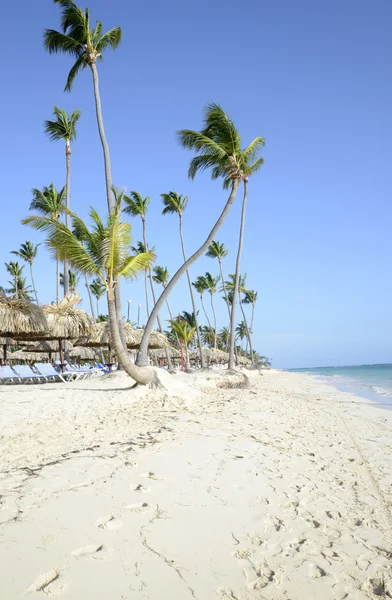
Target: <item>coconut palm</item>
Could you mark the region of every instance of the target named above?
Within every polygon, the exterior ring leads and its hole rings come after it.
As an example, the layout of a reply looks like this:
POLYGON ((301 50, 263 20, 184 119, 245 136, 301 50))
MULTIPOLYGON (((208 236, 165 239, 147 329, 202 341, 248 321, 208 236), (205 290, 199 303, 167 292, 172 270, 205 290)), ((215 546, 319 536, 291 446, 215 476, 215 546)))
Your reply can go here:
POLYGON ((201 331, 202 339, 204 346, 207 346, 211 348, 214 347, 216 336, 216 330, 213 328, 209 326, 201 326, 201 331))
POLYGON ((215 334, 214 339, 214 349, 218 348, 217 347, 217 342, 216 329, 217 331, 216 315, 213 300, 213 296, 217 290, 217 285, 220 279, 220 276, 214 277, 208 272, 206 272, 204 278, 206 285, 206 290, 208 290, 210 294, 211 306, 212 311, 214 320, 214 330, 215 334))
POLYGON ((228 300, 228 296, 224 277, 223 272, 222 259, 227 255, 228 251, 225 247, 224 244, 214 240, 210 245, 206 253, 206 256, 212 258, 217 258, 219 263, 220 273, 221 280, 223 285, 224 296, 226 303, 228 311, 229 321, 230 323, 231 315, 230 304, 228 300))
MULTIPOLYGON (((108 49, 116 50, 121 40, 122 32, 118 26, 102 34, 102 25, 101 21, 97 21, 93 30, 90 25, 90 9, 83 9, 78 7, 73 0, 53 0, 61 6, 61 22, 62 32, 47 28, 44 33, 44 44, 49 53, 62 53, 69 54, 75 61, 68 75, 65 90, 70 91, 75 78, 79 72, 88 66, 91 70, 92 74, 97 123, 103 151, 107 201, 109 214, 115 207, 116 201, 113 189, 110 155, 109 148, 105 133, 103 121, 97 65, 97 61, 102 61, 104 52, 108 49)), ((122 315, 120 291, 120 284, 115 289, 117 319, 120 329, 120 334, 125 348, 125 340, 122 328, 122 315)))
MULTIPOLYGON (((39 215, 58 221, 62 213, 64 213, 66 208, 65 201, 66 189, 65 185, 59 192, 56 188, 52 182, 49 186, 45 186, 42 191, 35 188, 32 189, 33 198, 28 209, 37 211, 39 215)), ((60 266, 59 259, 56 257, 56 301, 58 304, 60 297, 60 266)))
POLYGON ((196 280, 196 281, 192 283, 193 286, 199 294, 202 307, 205 316, 208 324, 209 328, 211 328, 211 323, 209 319, 208 314, 205 308, 203 300, 203 295, 204 293, 207 289, 207 283, 204 277, 203 276, 199 276, 196 280))
MULTIPOLYGON (((147 268, 144 272, 144 281, 145 293, 146 303, 147 319, 150 315, 149 304, 148 283, 148 279, 147 268)), ((138 241, 136 245, 132 246, 132 250, 136 253, 144 253, 147 251, 144 243, 140 241, 138 241)))
POLYGON ((36 302, 37 306, 39 303, 33 273, 33 263, 37 255, 38 248, 40 244, 35 244, 29 241, 24 242, 26 243, 21 244, 19 251, 13 251, 10 253, 17 255, 29 264, 30 270, 30 275, 33 289, 36 302))
MULTIPOLYGON (((249 345, 251 356, 253 357, 253 349, 251 337, 249 327, 248 327, 246 315, 243 306, 241 295, 246 293, 246 279, 247 277, 246 274, 244 276, 240 276, 238 280, 238 299, 243 317, 243 321, 246 327, 247 333, 247 337, 249 345)), ((234 302, 234 291, 236 283, 236 275, 229 274, 229 279, 226 283, 226 289, 227 287, 229 297, 232 303, 234 302)), ((232 304, 232 310, 233 311, 234 304, 232 304)), ((254 364, 253 358, 252 359, 252 364, 254 364)))
POLYGON ((180 320, 169 320, 171 330, 173 334, 175 334, 180 341, 185 347, 186 365, 186 369, 189 370, 191 369, 189 358, 189 344, 193 339, 195 333, 196 327, 190 327, 188 323, 182 319, 180 320))
MULTIPOLYGON (((76 275, 78 274, 71 270, 70 269, 68 273, 69 291, 71 293, 76 293, 77 291, 77 286, 80 280, 80 276, 76 275)), ((65 288, 65 281, 64 274, 60 272, 60 285, 65 288)))
POLYGON ((254 318, 255 306, 257 299, 258 292, 252 291, 254 290, 246 290, 244 297, 242 301, 245 304, 251 304, 252 306, 252 314, 251 318, 250 331, 253 332, 253 326, 254 318))
POLYGON ((241 321, 236 327, 235 332, 236 330, 236 336, 241 342, 245 339, 248 340, 247 329, 247 327, 244 321, 241 321))
MULTIPOLYGON (((220 227, 224 221, 235 199, 240 182, 249 171, 248 165, 253 159, 262 139, 257 137, 244 151, 241 147, 241 137, 234 123, 218 104, 212 103, 206 106, 202 131, 182 130, 177 132, 178 142, 185 148, 196 151, 197 155, 191 160, 188 172, 189 177, 193 179, 199 171, 210 169, 212 179, 223 178, 223 189, 230 189, 229 197, 221 213, 203 244, 176 272, 161 295, 153 310, 146 326, 144 336, 141 343, 137 360, 138 364, 147 364, 148 360, 147 350, 149 337, 151 334, 156 316, 166 298, 182 275, 207 249, 215 237, 220 227)), ((231 360, 228 365, 231 369, 234 365, 234 348, 231 348, 231 360)), ((234 330, 232 340, 234 345, 234 330)), ((256 163, 253 170, 257 169, 256 163)))
MULTIPOLYGON (((75 110, 70 114, 54 105, 53 111, 54 115, 54 120, 46 120, 44 124, 44 130, 51 141, 56 141, 63 140, 65 143, 66 167, 66 206, 69 211, 70 208, 70 193, 71 171, 71 142, 75 140, 76 136, 76 126, 81 114, 81 110, 75 110)), ((67 295, 69 291, 68 273, 69 269, 66 263, 64 267, 65 278, 64 283, 64 295, 67 295)), ((69 215, 66 211, 65 218, 67 227, 69 228, 69 215)))
POLYGON ((224 327, 219 331, 218 336, 218 347, 223 350, 227 351, 230 345, 230 332, 228 328, 229 327, 224 327))
POLYGON ((90 213, 92 224, 90 229, 75 213, 70 212, 73 228, 71 232, 66 225, 57 220, 35 216, 24 221, 39 230, 47 232, 48 238, 46 243, 49 249, 62 259, 67 258, 74 269, 86 275, 95 277, 105 288, 107 294, 109 321, 113 344, 118 360, 125 371, 138 383, 148 384, 157 380, 155 372, 147 367, 143 368, 137 367, 130 361, 122 343, 120 336, 116 312, 114 291, 121 276, 131 280, 136 278, 144 269, 149 268, 155 257, 152 252, 146 253, 131 254, 131 227, 121 219, 121 197, 104 223, 95 209, 91 208, 90 213))
POLYGON ((100 279, 94 279, 90 285, 90 289, 96 300, 97 319, 98 319, 100 314, 99 311, 99 300, 101 297, 105 292, 105 286, 98 280, 100 279))
MULTIPOLYGON (((187 205, 188 197, 178 194, 172 191, 167 194, 161 194, 164 206, 162 213, 163 215, 168 214, 177 214, 179 218, 179 232, 182 250, 184 264, 187 260, 183 235, 183 229, 182 224, 183 212, 187 205)), ((197 338, 199 346, 200 358, 202 368, 206 367, 205 359, 202 352, 202 345, 200 331, 197 316, 195 325, 197 338)), ((194 314, 197 315, 195 301, 192 286, 189 270, 186 268, 186 272, 193 310, 194 314)))
MULTIPOLYGON (((153 280, 157 283, 161 285, 162 285, 163 289, 165 289, 167 285, 167 283, 169 279, 169 273, 167 267, 158 266, 154 266, 153 271, 154 275, 153 276, 153 280)), ((171 321, 173 318, 172 314, 168 300, 166 300, 166 304, 169 314, 171 321)))
POLYGON ((30 293, 31 287, 26 285, 26 278, 23 277, 24 266, 16 262, 10 261, 10 263, 5 263, 6 270, 12 276, 12 281, 9 281, 10 287, 6 291, 10 294, 12 298, 24 300, 30 300, 31 298, 30 293))

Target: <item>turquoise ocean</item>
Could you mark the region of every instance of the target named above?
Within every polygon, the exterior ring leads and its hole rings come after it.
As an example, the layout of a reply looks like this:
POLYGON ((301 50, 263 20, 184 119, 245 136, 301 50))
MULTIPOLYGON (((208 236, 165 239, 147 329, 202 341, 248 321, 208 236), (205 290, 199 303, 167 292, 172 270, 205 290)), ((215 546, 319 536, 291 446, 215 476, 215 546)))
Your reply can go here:
POLYGON ((363 397, 383 408, 392 409, 392 364, 375 364, 373 365, 347 366, 341 367, 324 367, 304 369, 289 369, 289 371, 307 373, 324 382, 333 385, 342 391, 346 391, 354 393, 363 397))

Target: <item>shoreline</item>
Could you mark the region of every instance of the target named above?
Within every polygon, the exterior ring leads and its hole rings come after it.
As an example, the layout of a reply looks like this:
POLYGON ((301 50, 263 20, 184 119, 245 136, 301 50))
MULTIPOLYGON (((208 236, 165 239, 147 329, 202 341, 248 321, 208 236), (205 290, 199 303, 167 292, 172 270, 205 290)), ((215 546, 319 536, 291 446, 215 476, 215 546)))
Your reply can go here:
POLYGON ((120 598, 140 600, 206 599, 235 600, 330 600, 392 597, 392 583, 389 575, 392 546, 392 479, 390 460, 392 414, 354 395, 319 382, 307 374, 273 370, 258 372, 246 371, 251 383, 249 388, 221 387, 231 380, 220 372, 162 375, 164 385, 172 391, 129 390, 130 380, 125 375, 74 384, 0 388, 1 421, 0 530, 0 590, 2 597, 12 600, 23 597, 42 598, 43 593, 72 600, 120 598))

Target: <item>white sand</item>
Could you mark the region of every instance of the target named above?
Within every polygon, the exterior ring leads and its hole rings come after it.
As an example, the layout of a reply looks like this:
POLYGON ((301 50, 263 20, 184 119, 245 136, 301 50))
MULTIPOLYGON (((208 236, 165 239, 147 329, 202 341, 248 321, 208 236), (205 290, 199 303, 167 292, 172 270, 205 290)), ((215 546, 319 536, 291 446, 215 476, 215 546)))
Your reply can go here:
POLYGON ((314 600, 391 598, 392 519, 391 412, 367 405, 363 400, 315 382, 305 375, 272 371, 252 374, 249 389, 218 389, 219 375, 161 375, 166 385, 176 385, 173 394, 128 388, 130 379, 120 376, 84 382, 0 388, 1 426, 0 524, 0 599, 60 597, 75 600, 218 600, 314 600))

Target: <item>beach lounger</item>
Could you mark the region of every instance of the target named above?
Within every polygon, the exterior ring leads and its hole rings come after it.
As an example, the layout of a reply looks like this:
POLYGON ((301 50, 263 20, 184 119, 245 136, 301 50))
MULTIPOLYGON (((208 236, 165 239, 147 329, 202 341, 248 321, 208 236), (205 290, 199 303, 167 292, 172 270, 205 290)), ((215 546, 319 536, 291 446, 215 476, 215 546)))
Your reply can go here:
POLYGON ((36 363, 34 365, 38 372, 40 374, 46 378, 51 378, 52 381, 61 381, 64 383, 70 380, 73 376, 68 373, 60 373, 55 370, 52 364, 48 363, 36 363))
POLYGON ((102 363, 98 362, 96 362, 96 366, 104 373, 108 373, 110 372, 109 368, 105 367, 102 363))
POLYGON ((2 365, 4 366, 0 366, 0 381, 3 383, 20 383, 21 381, 21 377, 17 375, 9 365, 2 365))
POLYGON ((26 365, 14 365, 13 369, 17 375, 21 378, 23 382, 35 382, 39 383, 41 380, 46 381, 48 380, 45 377, 36 373, 32 370, 30 366, 26 365))

